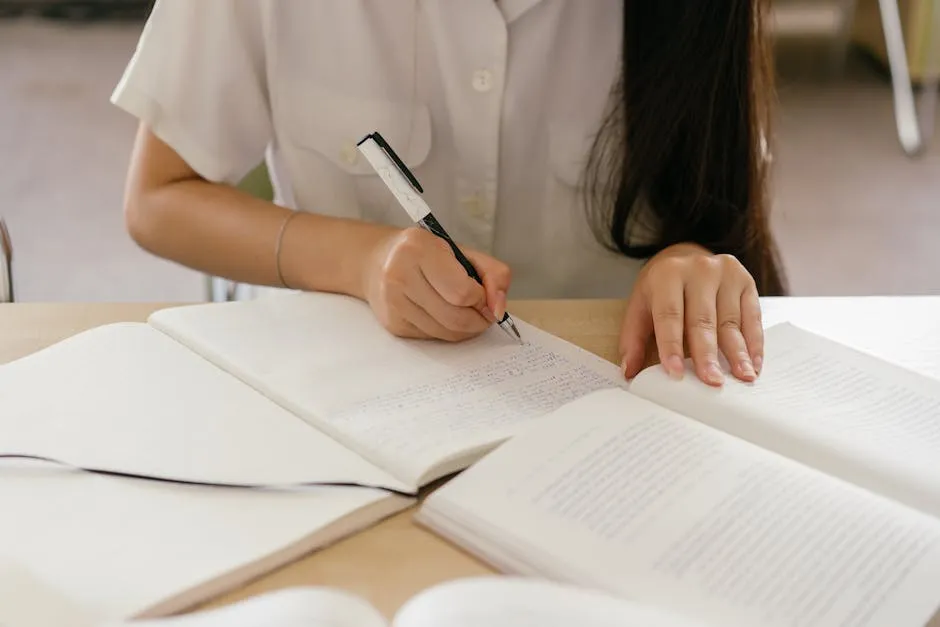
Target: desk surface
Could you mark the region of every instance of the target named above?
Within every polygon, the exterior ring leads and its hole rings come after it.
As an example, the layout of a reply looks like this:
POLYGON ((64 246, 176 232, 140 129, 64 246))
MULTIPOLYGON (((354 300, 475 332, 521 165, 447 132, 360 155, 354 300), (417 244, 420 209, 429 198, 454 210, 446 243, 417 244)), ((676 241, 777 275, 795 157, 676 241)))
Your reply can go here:
MULTIPOLYGON (((344 588, 369 600, 390 617, 407 599, 428 586, 453 578, 493 572, 487 566, 411 523, 412 509, 389 519, 364 532, 334 544, 213 601, 209 606, 221 605, 266 591, 294 585, 328 585, 344 588)), ((940 297, 902 297, 898 298, 774 299, 765 302, 765 324, 789 320, 899 363, 940 376, 940 297)), ((151 304, 0 304, 0 363, 21 357, 88 328, 116 321, 144 321, 149 313, 165 305, 151 304)), ((616 347, 623 306, 620 301, 573 301, 537 302, 512 302, 512 314, 612 361, 617 359, 616 347)), ((930 623, 940 627, 940 616, 930 623)))

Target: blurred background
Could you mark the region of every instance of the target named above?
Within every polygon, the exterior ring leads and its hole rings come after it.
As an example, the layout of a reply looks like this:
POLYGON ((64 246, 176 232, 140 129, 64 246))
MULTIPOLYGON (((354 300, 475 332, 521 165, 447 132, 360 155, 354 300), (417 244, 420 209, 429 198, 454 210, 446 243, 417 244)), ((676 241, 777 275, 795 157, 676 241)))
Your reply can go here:
MULTIPOLYGON (((940 139, 933 137, 933 122, 940 117, 935 83, 940 65, 940 0, 778 0, 773 8, 779 103, 775 154, 774 224, 795 295, 940 294, 940 139)), ((191 301, 207 299, 206 280, 199 274, 161 260, 139 250, 124 231, 122 212, 123 183, 135 127, 134 120, 111 105, 108 99, 136 45, 150 1, 110 1, 0 0, 0 218, 5 219, 14 251, 13 270, 17 301, 191 301)), ((262 171, 244 183, 257 194, 267 194, 262 171)))

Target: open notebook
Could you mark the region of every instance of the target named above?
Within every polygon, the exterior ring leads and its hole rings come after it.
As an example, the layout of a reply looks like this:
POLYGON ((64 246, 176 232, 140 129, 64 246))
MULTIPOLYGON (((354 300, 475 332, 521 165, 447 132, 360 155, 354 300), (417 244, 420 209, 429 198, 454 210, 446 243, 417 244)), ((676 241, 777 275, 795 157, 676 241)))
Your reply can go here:
POLYGON ((785 323, 767 329, 765 368, 758 382, 747 384, 730 379, 722 389, 711 388, 690 377, 674 382, 659 367, 646 370, 631 383, 630 390, 601 390, 571 402, 504 445, 428 497, 417 516, 422 523, 505 572, 537 575, 588 586, 654 606, 667 607, 718 626, 758 625, 814 627, 922 627, 940 607, 940 382, 785 323))
POLYGON ((0 554, 33 566, 44 579, 110 617, 158 614, 192 604, 405 508, 424 484, 463 468, 552 410, 593 390, 625 385, 616 366, 519 321, 525 345, 510 340, 498 329, 460 345, 398 339, 381 328, 364 302, 328 294, 283 294, 253 301, 186 306, 158 311, 147 322, 99 326, 0 368, 0 485, 0 504, 16 516, 0 516, 0 554), (67 467, 11 458, 20 455, 91 470, 198 484, 182 485, 67 471, 67 467), (125 576, 140 567, 148 576, 125 576))
POLYGON ((413 494, 429 482, 463 468, 539 417, 593 390, 626 384, 613 364, 522 322, 524 345, 514 342, 495 327, 478 338, 458 344, 398 339, 382 329, 365 303, 338 295, 292 293, 250 301, 177 307, 156 311, 146 323, 115 323, 90 330, 0 368, 0 397, 5 407, 0 418, 0 454, 27 453, 78 466, 208 484, 241 485, 354 484, 413 494))

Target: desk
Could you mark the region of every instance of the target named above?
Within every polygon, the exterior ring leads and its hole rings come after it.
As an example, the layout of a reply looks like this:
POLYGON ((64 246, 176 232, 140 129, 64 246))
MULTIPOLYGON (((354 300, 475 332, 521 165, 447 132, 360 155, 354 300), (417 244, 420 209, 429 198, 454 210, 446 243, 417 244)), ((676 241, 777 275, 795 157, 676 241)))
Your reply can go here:
MULTIPOLYGON (((266 591, 294 585, 315 584, 342 587, 367 599, 389 617, 405 600, 428 586, 457 577, 491 573, 492 569, 411 523, 412 511, 406 511, 360 534, 341 541, 209 603, 208 607, 222 605, 266 591)), ((844 341, 914 368, 929 368, 940 378, 940 297, 904 297, 900 298, 772 299, 765 302, 765 324, 788 319, 812 330, 829 333, 844 341), (914 344, 911 339, 928 340, 914 344)), ((0 306, 0 363, 18 358, 90 327, 117 321, 142 321, 161 304, 67 304, 63 305, 17 304, 0 306)), ((624 305, 617 301, 558 301, 554 302, 516 302, 509 305, 514 315, 614 362, 617 358, 616 341, 624 305)), ((940 627, 940 616, 930 624, 940 627)))

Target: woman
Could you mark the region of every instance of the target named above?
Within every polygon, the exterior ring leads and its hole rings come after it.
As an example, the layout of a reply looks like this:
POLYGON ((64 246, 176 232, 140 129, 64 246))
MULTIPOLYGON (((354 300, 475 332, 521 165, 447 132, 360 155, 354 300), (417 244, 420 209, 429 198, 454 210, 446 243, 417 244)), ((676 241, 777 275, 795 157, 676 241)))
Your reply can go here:
POLYGON ((481 332, 503 312, 510 286, 514 297, 629 297, 621 339, 624 375, 632 378, 643 365, 648 341, 655 338, 659 359, 670 373, 681 377, 687 353, 700 380, 720 386, 719 351, 726 356, 734 376, 750 382, 762 369, 763 349, 758 294, 781 294, 785 288, 769 229, 765 196, 771 81, 757 0, 627 2, 616 0, 158 0, 112 101, 141 120, 127 185, 126 213, 129 232, 144 249, 192 268, 245 283, 349 294, 367 301, 383 325, 396 335, 457 341, 481 332), (378 130, 422 183, 429 206, 481 272, 485 288, 471 281, 442 241, 414 227, 355 146, 357 139, 378 130), (231 186, 266 157, 278 193, 274 204, 252 198, 231 186))

